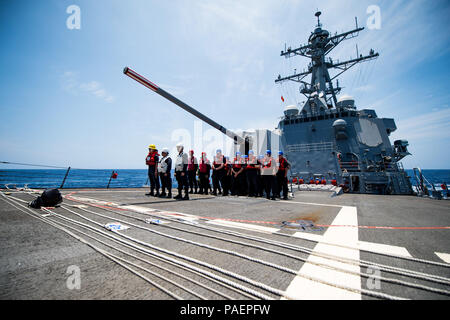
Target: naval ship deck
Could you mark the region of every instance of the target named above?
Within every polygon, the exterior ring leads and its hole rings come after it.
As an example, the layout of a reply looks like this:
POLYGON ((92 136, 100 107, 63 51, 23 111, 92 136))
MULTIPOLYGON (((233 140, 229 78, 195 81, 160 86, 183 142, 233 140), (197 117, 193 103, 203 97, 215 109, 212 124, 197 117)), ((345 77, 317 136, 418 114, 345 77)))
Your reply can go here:
POLYGON ((389 196, 350 194, 330 197, 330 193, 317 191, 297 191, 294 198, 287 201, 273 201, 257 198, 192 195, 190 202, 144 196, 145 189, 87 190, 64 190, 64 201, 59 207, 42 210, 26 209, 26 204, 38 195, 31 192, 15 191, 0 194, 0 247, 0 299, 272 299, 448 299, 450 288, 450 202, 407 196, 389 196), (130 228, 113 232, 101 227, 110 222, 118 222, 130 228), (79 288, 69 285, 73 278, 73 265, 79 268, 79 288), (164 224, 150 224, 147 219, 164 224), (295 224, 282 224, 293 220, 295 224))

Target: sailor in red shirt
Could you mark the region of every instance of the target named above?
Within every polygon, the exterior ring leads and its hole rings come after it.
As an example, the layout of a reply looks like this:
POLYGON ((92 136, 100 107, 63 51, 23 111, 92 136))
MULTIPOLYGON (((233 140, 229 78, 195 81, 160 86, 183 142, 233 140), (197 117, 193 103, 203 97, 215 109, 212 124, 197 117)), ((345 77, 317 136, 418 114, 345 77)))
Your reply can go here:
POLYGON ((248 190, 248 196, 251 197, 257 197, 259 188, 258 181, 258 170, 261 168, 260 163, 255 155, 253 150, 249 150, 249 154, 248 161, 246 169, 246 174, 248 190))
POLYGON ((159 196, 159 181, 157 169, 157 165, 159 161, 159 155, 154 144, 150 144, 152 145, 149 145, 149 152, 146 158, 146 164, 148 167, 148 175, 150 183, 150 193, 145 194, 147 195, 152 196, 159 196), (154 194, 155 189, 156 187, 156 194, 154 194))
POLYGON ((275 195, 277 194, 275 176, 275 170, 276 166, 275 166, 273 158, 271 155, 271 150, 267 150, 264 158, 262 163, 261 174, 262 179, 264 184, 266 196, 267 199, 276 200, 275 195))
POLYGON ((223 189, 224 187, 224 179, 226 172, 225 168, 226 162, 225 156, 223 155, 221 150, 219 148, 216 152, 216 156, 214 158, 212 169, 213 171, 212 176, 213 190, 212 194, 217 196, 217 191, 218 189, 220 194, 221 192, 221 184, 223 189))
POLYGON ((283 192, 283 200, 288 200, 288 185, 287 174, 290 167, 290 165, 286 158, 284 158, 283 153, 282 151, 279 151, 278 164, 278 170, 276 174, 277 183, 278 189, 277 196, 280 197, 281 195, 281 189, 283 192))
POLYGON ((230 160, 228 156, 225 156, 225 163, 224 170, 225 168, 225 173, 223 177, 222 183, 223 191, 223 196, 228 196, 228 195, 231 191, 232 169, 232 165, 230 160))
POLYGON ((199 193, 202 194, 208 195, 209 183, 209 179, 210 175, 211 165, 209 161, 206 156, 206 152, 202 152, 201 158, 199 164, 199 168, 198 168, 200 184, 199 185, 199 193))
POLYGON ((241 159, 241 154, 240 152, 236 152, 236 156, 233 161, 232 163, 231 174, 231 184, 232 182, 231 189, 231 195, 242 195, 243 193, 242 187, 243 185, 243 177, 244 165, 242 157, 241 159))
POLYGON ((198 186, 196 175, 198 168, 198 163, 197 159, 194 155, 194 151, 190 149, 189 153, 188 166, 187 170, 188 176, 188 181, 190 189, 189 192, 190 194, 194 193, 197 194, 198 186), (195 193, 193 190, 194 187, 195 193))

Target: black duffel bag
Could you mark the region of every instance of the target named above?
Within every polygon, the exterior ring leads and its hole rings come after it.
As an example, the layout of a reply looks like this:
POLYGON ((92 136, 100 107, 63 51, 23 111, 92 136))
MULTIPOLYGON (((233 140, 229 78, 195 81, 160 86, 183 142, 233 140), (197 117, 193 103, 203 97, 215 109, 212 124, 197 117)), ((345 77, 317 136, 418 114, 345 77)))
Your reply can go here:
POLYGON ((63 199, 59 190, 57 189, 46 189, 43 193, 34 200, 28 204, 30 207, 40 209, 38 208, 45 207, 53 207, 57 205, 63 201, 63 199))

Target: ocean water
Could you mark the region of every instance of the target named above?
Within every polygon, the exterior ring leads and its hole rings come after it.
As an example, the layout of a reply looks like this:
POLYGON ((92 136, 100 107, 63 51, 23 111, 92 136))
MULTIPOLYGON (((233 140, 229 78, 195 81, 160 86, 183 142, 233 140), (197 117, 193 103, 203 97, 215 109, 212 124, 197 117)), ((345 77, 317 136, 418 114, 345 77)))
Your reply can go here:
MULTIPOLYGON (((10 187, 23 187, 27 184, 29 188, 59 188, 61 185, 67 170, 65 169, 0 169, 0 188, 4 188, 8 183, 10 187)), ((106 188, 112 173, 111 169, 71 169, 64 184, 64 188, 106 188)), ((109 188, 133 188, 142 187, 148 183, 147 169, 123 169, 119 170, 115 170, 118 174, 117 179, 111 179, 109 188)))
MULTIPOLYGON (((441 184, 446 183, 450 188, 450 170, 449 170, 422 169, 422 174, 428 182, 434 185, 435 186, 437 190, 441 190, 441 184)), ((415 186, 418 184, 415 178, 413 170, 409 169, 405 169, 405 170, 410 178, 410 180, 413 186, 415 186)))
MULTIPOLYGON (((5 188, 5 185, 20 187, 27 185, 31 188, 58 188, 60 187, 66 173, 66 169, 0 169, 0 188, 5 188)), ((106 188, 112 172, 110 169, 71 169, 67 178, 64 184, 64 188, 106 188)), ((118 174, 117 179, 111 179, 110 188, 133 188, 142 187, 148 184, 147 169, 122 169, 115 170, 118 174)), ((444 182, 450 186, 450 170, 425 170, 421 170, 426 179, 440 190, 440 185, 444 182)), ((417 185, 412 170, 405 170, 411 178, 412 185, 417 185)), ((176 180, 172 179, 173 188, 177 186, 176 180)))

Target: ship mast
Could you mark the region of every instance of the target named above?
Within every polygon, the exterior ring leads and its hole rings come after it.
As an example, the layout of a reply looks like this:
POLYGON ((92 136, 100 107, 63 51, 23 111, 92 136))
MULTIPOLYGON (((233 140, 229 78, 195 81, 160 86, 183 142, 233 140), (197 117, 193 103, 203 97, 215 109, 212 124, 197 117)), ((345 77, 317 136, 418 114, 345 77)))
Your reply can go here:
POLYGON ((335 62, 330 58, 325 57, 344 40, 356 37, 364 28, 358 26, 357 19, 355 18, 356 27, 352 30, 331 36, 327 30, 322 29, 322 25, 320 19, 321 12, 317 11, 315 15, 317 18, 317 26, 308 39, 308 44, 295 49, 288 48, 281 52, 281 56, 288 58, 295 56, 302 56, 311 59, 306 71, 299 73, 295 72, 291 75, 283 77, 279 75, 275 82, 293 81, 302 84, 299 91, 306 96, 307 100, 303 108, 303 112, 314 114, 321 110, 325 110, 337 106, 337 95, 341 92, 341 88, 337 79, 335 88, 332 81, 338 76, 360 62, 376 59, 379 55, 372 48, 367 56, 357 53, 357 57, 343 62, 335 62), (337 69, 338 73, 331 78, 328 69, 337 69), (302 80, 311 73, 311 79, 310 83, 302 80))

